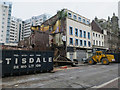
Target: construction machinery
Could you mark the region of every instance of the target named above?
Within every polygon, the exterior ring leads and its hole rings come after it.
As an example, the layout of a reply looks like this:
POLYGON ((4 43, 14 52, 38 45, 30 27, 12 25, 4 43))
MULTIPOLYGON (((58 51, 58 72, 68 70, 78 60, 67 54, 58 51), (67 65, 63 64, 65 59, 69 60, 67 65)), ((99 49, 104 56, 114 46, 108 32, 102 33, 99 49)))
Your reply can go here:
POLYGON ((93 65, 93 64, 102 63, 103 65, 107 65, 111 62, 114 62, 115 61, 114 56, 114 55, 109 54, 105 54, 101 51, 96 51, 92 56, 87 59, 88 63, 88 64, 93 65))

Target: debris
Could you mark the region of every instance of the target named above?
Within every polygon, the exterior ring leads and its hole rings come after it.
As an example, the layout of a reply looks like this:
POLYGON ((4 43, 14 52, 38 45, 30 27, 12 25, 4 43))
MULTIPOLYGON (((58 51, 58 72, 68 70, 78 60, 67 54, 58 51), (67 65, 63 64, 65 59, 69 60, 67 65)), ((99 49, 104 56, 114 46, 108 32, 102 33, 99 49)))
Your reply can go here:
POLYGON ((15 87, 18 87, 18 85, 15 85, 15 87))
POLYGON ((67 66, 61 66, 63 67, 59 67, 62 69, 67 69, 67 66))

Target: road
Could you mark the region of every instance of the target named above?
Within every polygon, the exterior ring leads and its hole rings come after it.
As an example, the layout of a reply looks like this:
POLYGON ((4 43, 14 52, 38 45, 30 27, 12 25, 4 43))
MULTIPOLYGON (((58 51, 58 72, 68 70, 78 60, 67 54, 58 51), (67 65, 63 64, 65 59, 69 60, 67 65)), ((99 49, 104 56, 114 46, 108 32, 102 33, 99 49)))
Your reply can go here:
MULTIPOLYGON (((67 69, 57 70, 53 73, 43 73, 32 75, 17 76, 13 77, 7 77, 2 79, 2 87, 5 88, 85 88, 90 89, 88 88, 96 87, 109 81, 118 77, 118 64, 115 64, 113 63, 109 65, 103 65, 99 64, 95 65, 81 65, 77 67, 72 67, 67 69)), ((118 82, 117 80, 114 84, 115 87, 118 88, 118 82)), ((106 87, 109 88, 113 88, 112 84, 110 87, 106 87)))

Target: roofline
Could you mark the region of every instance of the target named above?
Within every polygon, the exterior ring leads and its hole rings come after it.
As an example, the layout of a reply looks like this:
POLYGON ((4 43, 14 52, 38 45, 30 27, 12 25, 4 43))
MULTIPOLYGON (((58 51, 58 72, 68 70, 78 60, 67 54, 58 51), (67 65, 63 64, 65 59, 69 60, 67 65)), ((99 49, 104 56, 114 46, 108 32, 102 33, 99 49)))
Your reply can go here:
POLYGON ((75 12, 68 9, 64 9, 62 10, 67 10, 80 16, 84 18, 89 20, 89 21, 91 20, 75 12))
POLYGON ((101 26, 94 20, 93 20, 98 26, 101 30, 103 30, 101 26))

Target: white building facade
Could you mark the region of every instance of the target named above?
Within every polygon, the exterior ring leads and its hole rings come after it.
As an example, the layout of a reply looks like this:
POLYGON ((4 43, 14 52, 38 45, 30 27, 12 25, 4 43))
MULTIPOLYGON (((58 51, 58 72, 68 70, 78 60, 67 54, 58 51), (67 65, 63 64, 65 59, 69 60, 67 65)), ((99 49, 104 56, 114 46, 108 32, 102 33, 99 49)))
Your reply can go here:
POLYGON ((28 19, 23 22, 24 36, 24 38, 29 37, 31 34, 31 28, 30 30, 31 26, 35 26, 40 25, 46 20, 50 18, 50 15, 48 14, 43 14, 41 15, 32 17, 31 19, 28 19))
POLYGON ((5 45, 9 43, 10 31, 10 20, 11 16, 12 4, 11 2, 0 2, 0 44, 5 45))
POLYGON ((64 9, 67 11, 66 26, 67 30, 66 28, 67 32, 66 30, 67 35, 66 33, 67 39, 67 57, 72 60, 73 59, 80 59, 88 57, 87 53, 87 49, 88 50, 92 48, 92 44, 91 40, 92 42, 91 32, 90 19, 88 19, 80 15, 69 10, 64 9))
POLYGON ((23 31, 22 27, 23 23, 22 25, 22 20, 14 17, 11 17, 10 30, 10 37, 9 42, 14 45, 19 44, 17 43, 21 40, 23 40, 23 31))
POLYGON ((92 44, 93 46, 104 47, 104 34, 100 33, 96 31, 92 31, 92 44))

